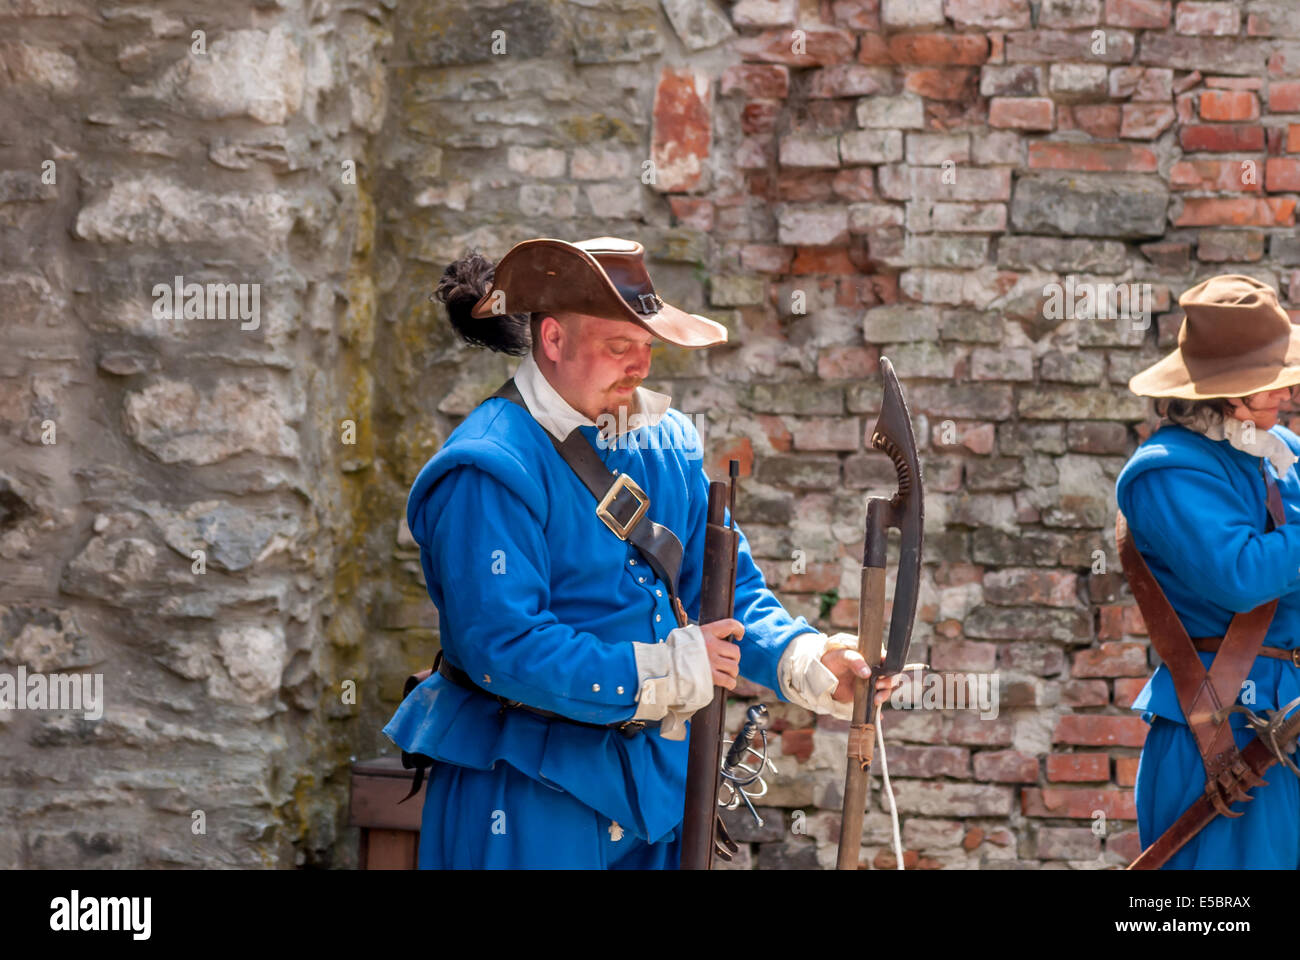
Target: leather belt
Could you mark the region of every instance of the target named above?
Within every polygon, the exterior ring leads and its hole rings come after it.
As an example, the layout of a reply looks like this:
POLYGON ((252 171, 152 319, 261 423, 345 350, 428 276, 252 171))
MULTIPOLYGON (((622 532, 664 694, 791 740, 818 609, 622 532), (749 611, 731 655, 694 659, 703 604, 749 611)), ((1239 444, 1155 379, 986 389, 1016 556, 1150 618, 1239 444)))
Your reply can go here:
POLYGON ((557 720, 584 727, 615 730, 627 738, 632 738, 646 729, 660 727, 662 721, 626 720, 608 724, 589 723, 571 718, 561 714, 530 706, 521 702, 510 700, 484 689, 473 681, 468 674, 451 664, 439 651, 436 658, 436 670, 441 676, 460 687, 493 697, 500 703, 502 709, 522 709, 547 719, 557 720))
MULTIPOLYGON (((1262 646, 1256 655, 1289 661, 1292 665, 1300 668, 1300 647, 1290 649, 1262 646)), ((1204 652, 1217 653, 1223 641, 1223 637, 1210 637, 1206 638, 1192 638, 1192 643, 1198 651, 1204 652)))

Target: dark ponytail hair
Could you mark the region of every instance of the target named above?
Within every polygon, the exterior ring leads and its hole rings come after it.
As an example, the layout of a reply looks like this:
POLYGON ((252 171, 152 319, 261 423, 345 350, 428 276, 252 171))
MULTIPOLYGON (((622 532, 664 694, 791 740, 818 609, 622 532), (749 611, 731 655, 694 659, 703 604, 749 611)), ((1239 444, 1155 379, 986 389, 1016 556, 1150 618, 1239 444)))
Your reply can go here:
POLYGON ((476 251, 470 250, 462 257, 447 266, 434 294, 436 298, 446 305, 451 324, 461 338, 469 344, 514 356, 523 356, 531 346, 529 314, 506 314, 479 319, 471 316, 471 309, 487 291, 494 274, 495 265, 476 251))

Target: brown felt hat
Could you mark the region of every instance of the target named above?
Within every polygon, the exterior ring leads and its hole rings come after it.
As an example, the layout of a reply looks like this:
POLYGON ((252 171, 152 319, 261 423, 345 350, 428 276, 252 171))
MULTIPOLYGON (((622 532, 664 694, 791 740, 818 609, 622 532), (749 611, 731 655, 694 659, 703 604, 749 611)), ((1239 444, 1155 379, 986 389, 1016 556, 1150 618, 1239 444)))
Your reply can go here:
POLYGON ((481 319, 506 313, 567 312, 635 322, 660 339, 682 347, 699 348, 727 342, 727 328, 712 320, 686 312, 663 301, 655 292, 644 262, 644 247, 638 242, 610 237, 601 237, 574 243, 548 238, 529 239, 513 246, 495 267, 492 286, 471 310, 471 316, 481 319))
POLYGON ((1178 334, 1178 349, 1130 379, 1129 389, 1141 396, 1199 399, 1238 397, 1300 384, 1300 327, 1293 325, 1272 287, 1245 275, 1221 275, 1207 279, 1183 293, 1178 302, 1186 314, 1178 334))

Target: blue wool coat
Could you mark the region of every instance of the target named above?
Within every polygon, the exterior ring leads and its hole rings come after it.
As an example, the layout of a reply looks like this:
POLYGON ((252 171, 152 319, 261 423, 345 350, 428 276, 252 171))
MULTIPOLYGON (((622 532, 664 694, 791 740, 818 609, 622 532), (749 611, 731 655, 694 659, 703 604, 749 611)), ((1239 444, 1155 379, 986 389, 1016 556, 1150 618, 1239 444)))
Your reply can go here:
MULTIPOLYGON (((1279 478, 1269 462, 1178 425, 1160 428, 1132 457, 1117 479, 1117 498, 1136 545, 1191 637, 1223 636, 1233 616, 1278 597, 1280 601, 1263 643, 1288 650, 1300 644, 1300 478, 1294 466, 1279 478), (1266 487, 1259 472, 1261 464, 1278 483, 1287 523, 1266 534, 1266 487)), ((1204 771, 1194 739, 1185 722, 1168 668, 1162 663, 1131 706, 1153 725, 1143 749, 1136 789, 1140 842, 1149 846, 1204 789, 1204 771)), ((1300 780, 1276 766, 1267 786, 1251 791, 1256 800, 1231 808, 1247 812, 1241 819, 1218 818, 1171 860, 1168 867, 1247 867, 1300 868, 1300 780)), ((1258 657, 1250 672, 1239 701, 1258 713, 1281 706, 1300 695, 1300 669, 1280 659, 1258 657)), ((1300 437, 1278 425, 1270 430, 1300 456, 1300 437)), ((1231 721, 1240 746, 1250 741, 1242 716, 1231 721)), ((1214 654, 1200 653, 1208 669, 1214 654)))
MULTIPOLYGON (((676 625, 668 590, 632 545, 619 539, 595 516, 595 501, 528 412, 503 398, 492 398, 475 409, 422 468, 408 496, 407 517, 431 597, 439 612, 443 656, 496 694, 586 722, 604 724, 633 717, 639 681, 631 642, 660 643, 676 625)), ((688 741, 664 741, 655 729, 634 737, 542 719, 521 710, 500 711, 493 698, 455 686, 435 673, 407 697, 383 731, 400 747, 463 768, 485 772, 501 762, 536 782, 563 792, 644 843, 670 840, 682 818, 688 741)), ((597 453, 609 469, 628 474, 650 497, 648 517, 672 529, 684 544, 679 591, 689 618, 698 619, 708 485, 698 433, 687 417, 670 409, 658 423, 629 432, 597 453)), ((735 614, 744 625, 740 674, 779 693, 777 662, 793 637, 816 630, 802 617, 791 617, 767 588, 741 532, 735 614)), ((454 790, 425 811, 426 831, 457 817, 458 795, 454 790)), ((483 865, 478 821, 464 855, 435 865, 483 865)), ((535 845, 550 828, 540 821, 529 829, 535 845)), ((598 866, 580 858, 553 866, 598 866)), ((596 444, 596 427, 581 427, 589 440, 596 444)), ((531 817, 529 804, 515 817, 531 817)))

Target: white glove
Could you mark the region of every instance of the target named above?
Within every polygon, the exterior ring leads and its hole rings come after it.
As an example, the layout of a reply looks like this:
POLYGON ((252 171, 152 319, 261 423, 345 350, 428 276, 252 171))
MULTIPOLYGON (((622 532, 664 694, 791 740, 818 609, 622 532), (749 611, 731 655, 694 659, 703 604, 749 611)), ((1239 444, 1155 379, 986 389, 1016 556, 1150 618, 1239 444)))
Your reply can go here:
POLYGON ((828 650, 843 646, 857 651, 857 637, 851 634, 839 633, 829 637, 816 631, 798 635, 791 640, 778 663, 778 675, 782 694, 790 701, 815 713, 828 714, 843 720, 852 720, 853 701, 835 701, 832 696, 839 684, 838 677, 820 661, 828 650))
POLYGON ((686 733, 685 721, 696 711, 712 701, 714 687, 705 638, 697 624, 672 629, 663 643, 633 643, 638 676, 638 709, 631 720, 661 720, 660 736, 669 740, 683 740, 686 733))

